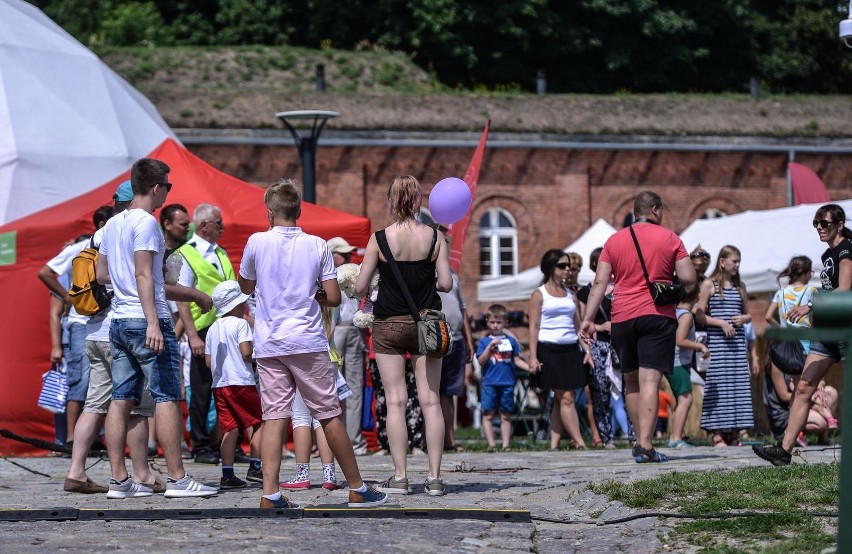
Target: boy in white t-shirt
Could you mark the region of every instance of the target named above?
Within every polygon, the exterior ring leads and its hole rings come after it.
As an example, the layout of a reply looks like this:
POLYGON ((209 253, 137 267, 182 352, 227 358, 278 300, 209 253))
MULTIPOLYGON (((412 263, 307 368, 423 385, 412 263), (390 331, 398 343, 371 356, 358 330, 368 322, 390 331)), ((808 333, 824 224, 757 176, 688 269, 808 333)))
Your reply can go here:
POLYGON ((248 295, 242 293, 236 281, 229 280, 221 282, 213 289, 212 296, 218 319, 210 326, 205 339, 205 360, 212 373, 212 390, 222 434, 220 453, 222 465, 220 488, 230 489, 246 487, 247 483, 235 476, 233 465, 239 430, 242 429, 250 441, 251 454, 247 480, 262 482, 260 455, 260 446, 262 434, 262 421, 261 404, 250 362, 253 353, 251 328, 244 317, 248 295))
POLYGON ((323 330, 321 307, 337 307, 342 300, 331 253, 324 239, 304 233, 296 224, 301 212, 301 196, 292 181, 279 181, 268 188, 264 197, 271 230, 251 235, 246 245, 240 267, 239 281, 243 294, 258 292, 254 332, 254 355, 257 363, 264 422, 262 442, 263 490, 259 508, 278 509, 294 506, 280 493, 279 480, 283 436, 292 416, 292 405, 297 387, 314 418, 320 421, 331 449, 350 485, 348 507, 367 507, 386 503, 387 495, 363 483, 350 440, 340 415, 341 411, 337 396, 336 373, 329 358, 327 338, 323 330))

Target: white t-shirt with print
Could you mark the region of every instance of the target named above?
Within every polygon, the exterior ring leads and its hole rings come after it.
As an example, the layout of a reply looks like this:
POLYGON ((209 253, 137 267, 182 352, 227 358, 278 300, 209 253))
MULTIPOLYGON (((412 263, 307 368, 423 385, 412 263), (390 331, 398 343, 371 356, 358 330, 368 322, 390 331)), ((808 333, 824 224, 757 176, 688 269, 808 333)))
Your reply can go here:
POLYGON ((231 316, 226 316, 215 321, 208 329, 205 341, 205 354, 210 356, 210 367, 212 375, 212 388, 218 388, 236 385, 256 385, 250 362, 244 360, 240 352, 239 345, 243 342, 252 342, 252 332, 248 323, 245 319, 231 316))
POLYGON ((155 308, 160 319, 170 319, 171 315, 165 298, 163 264, 165 243, 156 219, 146 211, 138 208, 127 210, 112 217, 104 228, 104 237, 99 249, 99 253, 106 256, 114 294, 112 305, 114 319, 139 318, 145 317, 139 297, 135 274, 135 251, 149 251, 154 253, 152 270, 155 308))
POLYGON ((322 324, 321 307, 314 297, 321 282, 336 278, 336 271, 331 253, 325 241, 318 237, 304 233, 299 227, 285 227, 277 226, 270 230, 253 234, 247 242, 240 266, 240 277, 256 281, 257 300, 254 331, 254 358, 261 358, 315 352, 328 352, 328 343, 322 324))

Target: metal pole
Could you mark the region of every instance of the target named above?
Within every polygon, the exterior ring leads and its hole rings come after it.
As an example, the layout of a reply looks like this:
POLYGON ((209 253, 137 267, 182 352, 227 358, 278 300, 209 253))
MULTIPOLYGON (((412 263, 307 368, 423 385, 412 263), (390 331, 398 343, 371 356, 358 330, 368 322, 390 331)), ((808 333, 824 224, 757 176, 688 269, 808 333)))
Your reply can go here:
POLYGON ((316 203, 316 171, 315 138, 313 137, 302 137, 299 146, 300 159, 303 173, 303 200, 309 203, 316 203))
MULTIPOLYGON (((838 552, 852 552, 852 445, 852 440, 843 440, 841 446, 841 458, 839 478, 839 509, 838 532, 838 552)), ((843 397, 842 420, 849 427, 852 422, 852 398, 843 397)), ((844 366, 844 381, 846 381, 852 373, 852 360, 847 356, 844 366)), ((851 331, 846 345, 852 345, 852 333, 851 331)), ((844 392, 852 391, 852 387, 844 386, 844 392)))
POLYGON ((787 206, 793 206, 794 199, 793 198, 792 177, 791 172, 788 164, 794 162, 795 158, 795 150, 788 150, 787 180, 787 206))

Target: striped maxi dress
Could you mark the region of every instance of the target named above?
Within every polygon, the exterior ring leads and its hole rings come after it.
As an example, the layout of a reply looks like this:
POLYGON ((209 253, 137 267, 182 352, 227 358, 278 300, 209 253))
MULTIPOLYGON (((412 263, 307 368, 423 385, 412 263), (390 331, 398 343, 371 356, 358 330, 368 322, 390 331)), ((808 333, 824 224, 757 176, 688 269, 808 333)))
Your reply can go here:
MULTIPOLYGON (((754 420, 750 381, 750 371, 747 350, 747 343, 743 326, 735 327, 735 335, 728 339, 720 327, 707 326, 708 344, 711 354, 709 366, 706 377, 701 422, 701 428, 710 431, 733 431, 754 427, 754 420)), ((742 302, 738 289, 733 287, 724 289, 724 299, 720 296, 717 288, 709 299, 708 312, 712 317, 730 322, 731 318, 742 313, 742 302)))

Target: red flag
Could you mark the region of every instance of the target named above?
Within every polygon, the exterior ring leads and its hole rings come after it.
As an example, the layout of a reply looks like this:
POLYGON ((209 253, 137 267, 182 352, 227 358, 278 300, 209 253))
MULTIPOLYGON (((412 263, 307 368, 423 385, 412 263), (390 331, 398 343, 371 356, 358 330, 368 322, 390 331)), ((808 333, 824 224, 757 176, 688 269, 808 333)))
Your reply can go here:
MULTIPOLYGON (((451 237, 450 253, 450 262, 451 266, 454 270, 459 271, 463 252, 465 239, 470 217, 470 210, 465 217, 450 226, 448 230, 447 235, 451 237)), ((486 121, 485 128, 472 158, 465 173, 463 181, 467 184, 471 191, 472 207, 476 188, 478 182, 480 170, 488 135, 490 128, 490 119, 486 121)))
POLYGON ((813 203, 823 203, 830 202, 830 198, 825 186, 821 180, 811 169, 804 165, 792 162, 788 164, 791 177, 793 192, 793 205, 813 203))

